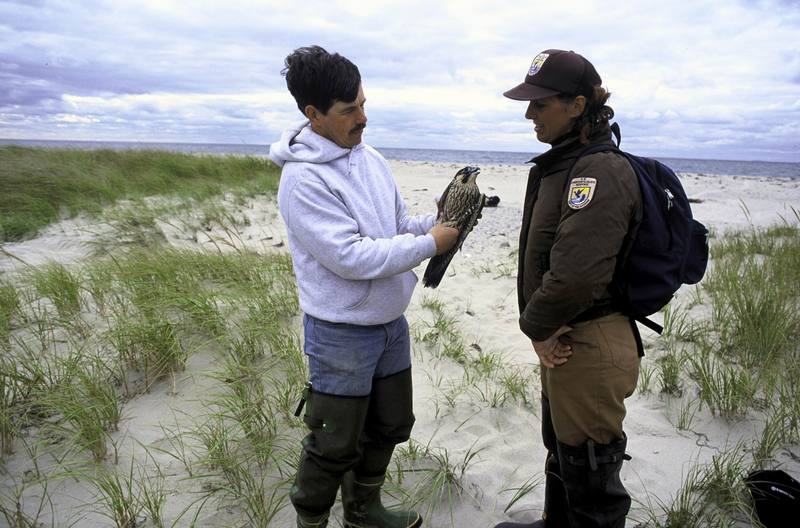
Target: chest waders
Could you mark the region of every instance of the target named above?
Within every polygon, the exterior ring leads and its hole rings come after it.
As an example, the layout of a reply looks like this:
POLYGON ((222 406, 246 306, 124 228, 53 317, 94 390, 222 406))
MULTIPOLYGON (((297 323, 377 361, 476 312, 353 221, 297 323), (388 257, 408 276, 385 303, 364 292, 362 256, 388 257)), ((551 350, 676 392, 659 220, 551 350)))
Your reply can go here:
POLYGON ((373 379, 371 394, 361 397, 336 396, 308 390, 304 419, 310 430, 302 443, 303 449, 296 479, 290 491, 290 498, 297 512, 297 528, 325 528, 328 524, 329 513, 341 485, 345 528, 418 528, 423 522, 417 512, 388 510, 381 504, 380 491, 395 445, 408 440, 414 421, 412 403, 411 370, 407 369, 391 376, 373 379))

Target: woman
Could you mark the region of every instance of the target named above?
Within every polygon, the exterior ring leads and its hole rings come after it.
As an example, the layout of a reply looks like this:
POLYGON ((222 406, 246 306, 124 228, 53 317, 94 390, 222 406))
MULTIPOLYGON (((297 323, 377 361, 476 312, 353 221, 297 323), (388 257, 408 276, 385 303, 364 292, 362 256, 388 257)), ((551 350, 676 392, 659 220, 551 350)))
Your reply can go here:
POLYGON ((541 364, 542 398, 542 438, 547 449, 544 517, 530 524, 503 522, 495 528, 588 527, 624 527, 631 500, 619 478, 627 441, 623 428, 625 413, 624 399, 632 394, 637 383, 641 345, 634 321, 620 312, 608 290, 631 228, 641 219, 642 202, 636 175, 624 157, 613 151, 580 155, 589 145, 612 144, 612 131, 619 132, 615 125, 608 125, 614 111, 605 104, 611 94, 604 89, 600 77, 591 62, 573 51, 550 49, 535 56, 524 82, 503 94, 510 99, 530 101, 525 117, 532 120, 537 139, 552 146, 548 151, 532 160, 521 226, 518 277, 520 328, 530 339, 541 364))

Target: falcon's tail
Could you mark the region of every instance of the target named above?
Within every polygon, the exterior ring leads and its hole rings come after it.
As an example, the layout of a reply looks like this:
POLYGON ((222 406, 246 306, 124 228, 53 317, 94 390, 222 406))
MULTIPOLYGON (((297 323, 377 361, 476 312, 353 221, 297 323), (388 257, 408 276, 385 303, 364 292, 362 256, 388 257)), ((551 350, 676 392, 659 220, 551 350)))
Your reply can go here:
POLYGON ((441 281, 446 271, 448 266, 456 252, 457 247, 454 248, 443 254, 432 257, 427 266, 423 278, 423 284, 425 287, 436 288, 441 281))

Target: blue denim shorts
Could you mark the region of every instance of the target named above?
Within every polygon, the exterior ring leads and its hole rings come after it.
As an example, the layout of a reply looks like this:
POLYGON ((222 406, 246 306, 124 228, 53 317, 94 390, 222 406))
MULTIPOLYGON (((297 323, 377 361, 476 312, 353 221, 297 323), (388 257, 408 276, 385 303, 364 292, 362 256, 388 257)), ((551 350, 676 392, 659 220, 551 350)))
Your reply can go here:
POLYGON ((383 378, 410 368, 411 364, 410 351, 410 340, 408 322, 404 316, 385 324, 366 326, 330 322, 315 318, 306 314, 303 319, 304 327, 304 351, 308 358, 310 378, 312 390, 332 395, 347 396, 365 396, 370 394, 373 378, 383 378))

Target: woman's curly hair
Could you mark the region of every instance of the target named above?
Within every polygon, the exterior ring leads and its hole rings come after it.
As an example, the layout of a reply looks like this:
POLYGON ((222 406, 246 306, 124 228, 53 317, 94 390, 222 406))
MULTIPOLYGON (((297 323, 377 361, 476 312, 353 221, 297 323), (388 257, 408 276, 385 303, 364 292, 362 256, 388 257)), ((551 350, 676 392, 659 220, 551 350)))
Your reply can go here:
MULTIPOLYGON (((576 118, 573 126, 573 130, 579 132, 580 140, 583 144, 588 144, 591 136, 599 132, 602 132, 608 129, 610 120, 614 117, 614 110, 605 104, 612 94, 601 86, 596 86, 591 96, 587 98, 587 102, 583 112, 580 116, 576 118)), ((569 95, 567 96, 561 96, 565 102, 574 100, 576 96, 569 95)))

